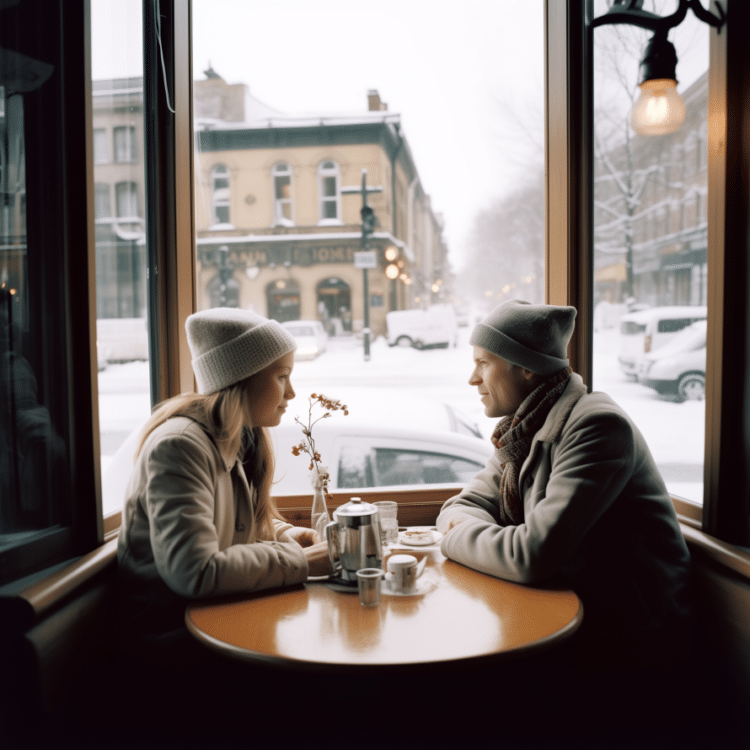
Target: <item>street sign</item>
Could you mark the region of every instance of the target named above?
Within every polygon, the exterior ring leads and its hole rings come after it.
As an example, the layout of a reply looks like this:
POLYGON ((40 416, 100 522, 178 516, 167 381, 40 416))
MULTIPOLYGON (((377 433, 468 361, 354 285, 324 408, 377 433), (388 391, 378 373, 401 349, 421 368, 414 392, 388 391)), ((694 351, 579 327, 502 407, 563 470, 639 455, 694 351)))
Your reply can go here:
POLYGON ((354 267, 362 269, 377 269, 377 251, 358 251, 354 253, 354 267))

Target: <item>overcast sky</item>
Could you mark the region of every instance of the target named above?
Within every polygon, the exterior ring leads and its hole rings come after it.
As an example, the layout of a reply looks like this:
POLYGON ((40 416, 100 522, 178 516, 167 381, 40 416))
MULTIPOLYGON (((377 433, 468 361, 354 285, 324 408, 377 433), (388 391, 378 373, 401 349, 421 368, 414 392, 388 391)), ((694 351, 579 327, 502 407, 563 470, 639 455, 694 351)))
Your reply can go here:
MULTIPOLYGON (((541 130, 543 111, 543 0, 462 0, 458 2, 427 0, 272 0, 193 0, 194 76, 201 79, 209 63, 228 83, 247 83, 253 95, 274 108, 290 114, 317 112, 343 113, 367 111, 367 90, 377 89, 390 112, 399 113, 426 192, 431 196, 434 210, 442 214, 454 269, 462 264, 466 239, 476 213, 519 183, 535 166, 542 167, 541 130)), ((139 74, 141 49, 137 38, 140 0, 93 0, 93 77, 139 74)), ((686 65, 681 67, 682 79, 694 77, 686 65)))

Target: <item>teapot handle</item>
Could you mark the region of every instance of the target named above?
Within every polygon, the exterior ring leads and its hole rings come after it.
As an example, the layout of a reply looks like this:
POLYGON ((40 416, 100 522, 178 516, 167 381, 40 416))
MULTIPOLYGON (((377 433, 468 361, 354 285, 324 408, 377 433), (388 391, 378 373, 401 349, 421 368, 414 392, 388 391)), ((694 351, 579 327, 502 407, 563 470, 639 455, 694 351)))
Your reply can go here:
POLYGON ((325 526, 325 533, 328 549, 330 562, 334 573, 341 570, 340 553, 338 546, 338 535, 337 533, 338 521, 332 521, 325 526))

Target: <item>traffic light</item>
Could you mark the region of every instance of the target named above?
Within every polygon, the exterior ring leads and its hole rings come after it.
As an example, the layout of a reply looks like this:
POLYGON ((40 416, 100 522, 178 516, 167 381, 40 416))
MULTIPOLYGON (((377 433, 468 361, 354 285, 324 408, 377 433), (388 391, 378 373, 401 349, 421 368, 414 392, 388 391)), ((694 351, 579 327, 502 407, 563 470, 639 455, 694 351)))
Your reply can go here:
POLYGON ((362 233, 364 237, 373 232, 377 223, 377 219, 371 206, 365 205, 361 208, 362 228, 362 233))

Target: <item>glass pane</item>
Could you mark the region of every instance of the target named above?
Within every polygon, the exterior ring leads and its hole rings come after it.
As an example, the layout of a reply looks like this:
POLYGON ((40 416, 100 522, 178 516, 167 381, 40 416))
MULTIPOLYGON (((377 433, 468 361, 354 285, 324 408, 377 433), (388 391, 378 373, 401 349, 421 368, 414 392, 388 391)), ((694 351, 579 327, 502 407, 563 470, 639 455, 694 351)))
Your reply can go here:
MULTIPOLYGON (((684 22, 669 34, 677 53, 678 91, 685 103, 686 119, 677 131, 662 135, 639 135, 629 124, 629 114, 637 97, 639 61, 652 34, 630 26, 605 26, 595 29, 595 158, 594 387, 610 394, 625 408, 646 438, 670 492, 701 504, 703 493, 707 248, 706 202, 707 180, 706 159, 709 27, 689 12, 684 22)), ((673 13, 674 3, 656 3, 658 13, 673 13)), ((606 11, 607 2, 596 3, 596 16, 606 11)))
MULTIPOLYGON (((390 428, 419 429, 422 446, 429 431, 444 433, 447 441, 476 441, 481 447, 468 453, 485 456, 494 421, 486 417, 476 390, 467 384, 473 364, 468 338, 475 320, 503 301, 515 298, 543 302, 544 277, 543 2, 444 2, 382 0, 376 13, 369 5, 328 0, 281 0, 275 3, 238 3, 227 0, 193 0, 193 42, 197 259, 197 308, 214 305, 211 291, 228 272, 239 284, 238 306, 278 320, 319 320, 330 336, 325 352, 296 364, 293 379, 298 396, 285 416, 296 433, 277 440, 277 454, 289 452, 298 441, 293 416, 306 412, 308 394, 322 391, 336 398, 361 391, 366 395, 346 418, 326 420, 335 431, 389 417, 390 428), (207 184, 216 163, 232 164, 233 229, 213 228, 207 184), (431 328, 428 337, 413 329, 395 346, 388 345, 388 313, 423 310, 431 328), (361 247, 362 170, 377 222, 367 241, 376 263, 366 271, 354 264, 361 247), (289 203, 282 203, 277 165, 289 165, 295 180, 285 179, 289 203), (392 411, 385 407, 396 396, 407 399, 409 408, 392 411), (283 29, 288 55, 278 55, 278 29, 283 29), (319 45, 322 38, 338 40, 335 45, 319 45), (216 252, 224 244, 230 249, 226 257, 216 252), (523 68, 524 78, 508 74, 523 68)), ((372 475, 371 467, 353 460, 341 482, 372 475)), ((287 468, 302 474, 299 486, 310 486, 302 459, 287 468)))
MULTIPOLYGON (((28 33, 34 22, 34 9, 27 3, 0 8, 0 236, 0 583, 46 559, 46 553, 26 555, 27 544, 54 545, 59 531, 71 524, 70 388, 69 373, 64 365, 67 342, 65 303, 59 281, 65 267, 66 253, 61 195, 65 191, 67 173, 61 128, 48 125, 61 122, 65 104, 63 56, 59 38, 50 40, 44 33, 28 33)), ((53 7, 47 20, 51 29, 60 28, 59 12, 53 7)))
POLYGON ((120 508, 134 453, 133 439, 124 445, 126 438, 145 422, 151 411, 149 381, 146 284, 147 266, 143 124, 142 3, 137 0, 98 0, 92 4, 92 113, 94 130, 104 133, 114 148, 114 163, 94 164, 96 195, 96 283, 99 408, 103 487, 103 510, 105 515, 120 508), (111 212, 110 195, 114 195, 115 216, 111 212))

